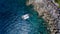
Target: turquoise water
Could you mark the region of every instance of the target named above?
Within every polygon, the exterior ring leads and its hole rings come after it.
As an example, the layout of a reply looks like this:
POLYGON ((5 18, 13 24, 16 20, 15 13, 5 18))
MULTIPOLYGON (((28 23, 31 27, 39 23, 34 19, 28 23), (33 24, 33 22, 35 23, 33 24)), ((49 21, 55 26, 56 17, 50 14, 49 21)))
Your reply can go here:
POLYGON ((0 0, 0 34, 49 34, 49 33, 46 27, 47 27, 47 24, 42 24, 47 22, 44 21, 44 18, 43 20, 41 16, 40 18, 37 12, 37 11, 34 10, 32 5, 26 6, 26 0, 0 0), (25 20, 23 20, 21 16, 26 14, 29 14, 29 18, 25 20))

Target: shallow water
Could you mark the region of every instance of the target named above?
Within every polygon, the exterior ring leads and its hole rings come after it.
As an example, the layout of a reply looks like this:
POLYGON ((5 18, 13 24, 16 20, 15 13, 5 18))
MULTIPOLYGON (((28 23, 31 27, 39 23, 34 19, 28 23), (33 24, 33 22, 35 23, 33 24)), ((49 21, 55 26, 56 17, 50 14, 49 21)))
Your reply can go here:
POLYGON ((28 6, 24 5, 26 4, 26 0, 0 0, 0 34, 49 34, 47 31, 46 25, 42 24, 45 23, 47 23, 40 17, 38 17, 38 13, 37 12, 33 10, 33 6, 32 5, 28 6), (29 14, 29 18, 25 20, 24 19, 23 20, 21 16, 26 14, 29 14))

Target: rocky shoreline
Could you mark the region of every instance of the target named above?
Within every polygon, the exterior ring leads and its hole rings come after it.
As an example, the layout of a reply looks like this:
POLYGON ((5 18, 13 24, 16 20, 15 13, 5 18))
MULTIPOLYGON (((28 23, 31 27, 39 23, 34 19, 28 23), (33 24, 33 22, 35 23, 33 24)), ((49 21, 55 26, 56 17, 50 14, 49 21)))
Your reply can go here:
POLYGON ((55 34, 57 31, 57 24, 59 21, 58 15, 60 18, 59 14, 60 15, 57 10, 58 8, 57 9, 58 6, 53 2, 54 0, 53 1, 51 0, 52 1, 46 0, 30 0, 27 2, 27 6, 28 5, 32 4, 34 6, 34 10, 36 10, 43 19, 48 23, 49 27, 46 29, 50 29, 51 33, 51 34, 55 34))

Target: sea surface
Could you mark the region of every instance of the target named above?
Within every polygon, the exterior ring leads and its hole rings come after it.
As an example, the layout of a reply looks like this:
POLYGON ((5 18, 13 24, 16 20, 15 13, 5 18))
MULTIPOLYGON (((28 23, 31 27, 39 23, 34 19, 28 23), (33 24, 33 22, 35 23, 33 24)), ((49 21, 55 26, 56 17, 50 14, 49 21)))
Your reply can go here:
POLYGON ((40 18, 37 12, 37 11, 34 10, 32 5, 27 6, 26 3, 27 0, 0 0, 0 34, 49 34, 48 30, 49 31, 48 29, 47 31, 47 25, 45 20, 44 22, 44 20, 41 16, 40 18), (22 16, 26 14, 29 14, 29 18, 27 19, 26 20, 21 17, 22 16), (45 24, 44 25, 44 23, 45 23, 45 24))

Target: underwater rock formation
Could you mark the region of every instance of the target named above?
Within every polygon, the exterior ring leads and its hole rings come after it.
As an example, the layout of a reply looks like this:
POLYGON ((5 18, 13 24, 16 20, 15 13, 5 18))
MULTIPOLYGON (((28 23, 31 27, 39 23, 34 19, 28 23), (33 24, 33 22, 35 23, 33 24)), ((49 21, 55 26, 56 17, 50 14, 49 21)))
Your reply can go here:
POLYGON ((28 2, 27 0, 27 5, 28 5, 32 4, 34 7, 34 8, 39 14, 49 25, 48 29, 49 28, 51 32, 51 34, 55 34, 57 31, 57 27, 58 29, 57 24, 60 23, 60 18, 59 20, 60 16, 58 9, 58 4, 55 3, 54 0, 29 0, 28 2))

